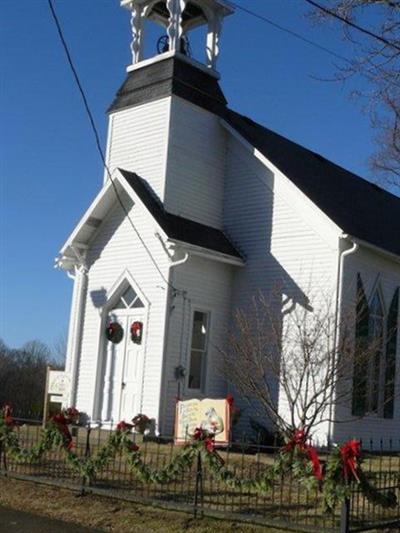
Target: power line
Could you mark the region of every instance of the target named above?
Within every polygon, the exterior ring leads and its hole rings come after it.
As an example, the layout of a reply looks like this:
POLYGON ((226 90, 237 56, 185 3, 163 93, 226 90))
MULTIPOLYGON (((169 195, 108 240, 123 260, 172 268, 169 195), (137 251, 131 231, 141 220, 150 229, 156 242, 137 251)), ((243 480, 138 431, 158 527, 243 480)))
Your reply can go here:
MULTIPOLYGON (((348 58, 312 40, 307 38, 293 30, 279 24, 263 15, 244 7, 241 5, 231 0, 227 0, 227 3, 240 10, 266 23, 271 26, 296 38, 322 51, 343 61, 352 67, 355 63, 348 58)), ((370 73, 365 70, 367 69, 360 69, 360 74, 367 78, 370 78, 370 73)), ((400 85, 392 81, 387 81, 388 84, 400 89, 400 85)), ((370 68, 379 71, 380 67, 371 63, 370 68)))
POLYGON ((400 51, 400 46, 375 33, 370 30, 359 25, 324 6, 318 3, 313 0, 306 0, 304 1, 323 12, 337 19, 355 29, 362 33, 363 33, 374 39, 378 40, 388 46, 400 51))
POLYGON ((56 26, 59 37, 67 58, 68 63, 81 96, 94 135, 97 148, 102 162, 113 187, 116 197, 128 220, 133 229, 164 282, 174 290, 177 291, 177 290, 164 275, 153 256, 130 217, 128 212, 122 200, 105 159, 98 132, 90 106, 70 53, 60 22, 58 18, 51 0, 48 0, 48 5, 53 19, 56 26))
POLYGON ((290 35, 335 57, 342 60, 350 63, 351 61, 347 58, 336 52, 298 33, 297 32, 279 24, 263 15, 249 9, 233 1, 229 0, 227 2, 234 7, 260 20, 265 22, 271 26, 290 35))

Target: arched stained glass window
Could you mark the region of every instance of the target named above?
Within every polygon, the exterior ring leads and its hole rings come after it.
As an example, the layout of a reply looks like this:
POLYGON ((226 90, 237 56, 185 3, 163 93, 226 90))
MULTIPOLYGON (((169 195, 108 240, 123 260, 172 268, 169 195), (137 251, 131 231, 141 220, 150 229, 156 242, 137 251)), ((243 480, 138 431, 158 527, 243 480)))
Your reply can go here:
POLYGON ((387 322, 386 349, 385 387, 384 390, 384 418, 393 418, 394 414, 395 387, 396 377, 396 350, 398 334, 399 299, 399 288, 397 288, 393 297, 389 310, 387 322))
POLYGON ((370 305, 369 322, 369 335, 371 350, 371 354, 368 371, 369 379, 368 403, 369 411, 373 413, 377 413, 379 404, 380 382, 382 362, 383 343, 384 335, 384 309, 379 290, 376 290, 370 305))
POLYGON ((353 372, 353 394, 352 411, 353 415, 360 416, 371 414, 387 418, 393 418, 394 413, 396 373, 396 350, 398 338, 398 322, 400 299, 400 288, 396 289, 388 309, 385 308, 381 287, 377 286, 368 305, 360 274, 358 274, 357 287, 357 303, 356 338, 353 372))
POLYGON ((365 355, 368 344, 369 324, 369 308, 362 281, 360 274, 358 274, 357 279, 356 323, 355 330, 356 343, 354 356, 353 371, 352 406, 352 414, 356 416, 363 416, 367 409, 367 374, 365 370, 367 362, 365 355))
POLYGON ((113 309, 127 309, 140 308, 144 307, 144 305, 140 298, 132 287, 129 284, 123 293, 120 298, 117 302, 113 309))

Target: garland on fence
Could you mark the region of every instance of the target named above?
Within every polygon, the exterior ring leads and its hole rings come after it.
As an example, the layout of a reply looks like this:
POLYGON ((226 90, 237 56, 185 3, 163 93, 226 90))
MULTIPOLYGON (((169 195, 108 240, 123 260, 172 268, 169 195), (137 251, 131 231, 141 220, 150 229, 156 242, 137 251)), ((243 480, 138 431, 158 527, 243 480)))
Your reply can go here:
POLYGON ((373 486, 361 468, 362 462, 360 442, 356 440, 351 440, 340 447, 335 448, 331 453, 326 465, 326 469, 322 489, 325 505, 328 511, 332 511, 339 502, 351 496, 352 483, 357 483, 362 493, 370 502, 385 508, 392 508, 397 506, 397 499, 393 490, 382 491, 373 486))
POLYGON ((276 460, 255 478, 246 479, 238 476, 231 470, 226 467, 223 458, 217 453, 214 435, 200 427, 196 429, 190 441, 183 445, 180 450, 162 470, 156 470, 144 462, 140 449, 131 439, 130 433, 135 424, 129 424, 123 421, 118 424, 115 432, 110 434, 107 441, 94 456, 80 457, 75 452, 72 438, 68 425, 79 419, 79 413, 75 408, 70 408, 52 417, 43 430, 40 442, 28 450, 21 447, 18 434, 10 406, 5 406, 0 413, 0 449, 4 450, 17 461, 38 462, 44 453, 55 447, 60 447, 64 450, 67 462, 82 478, 85 483, 91 483, 98 473, 105 469, 111 460, 120 452, 124 454, 130 467, 142 482, 147 483, 168 484, 181 476, 185 470, 191 468, 199 453, 215 478, 229 487, 264 493, 269 491, 276 480, 291 472, 294 478, 309 490, 319 489, 322 493, 326 509, 332 512, 337 504, 350 496, 353 484, 357 483, 366 498, 376 504, 385 507, 394 507, 398 504, 393 491, 382 492, 375 488, 361 469, 361 453, 359 441, 352 440, 332 451, 323 471, 317 452, 307 441, 305 431, 296 430, 277 456, 276 460))

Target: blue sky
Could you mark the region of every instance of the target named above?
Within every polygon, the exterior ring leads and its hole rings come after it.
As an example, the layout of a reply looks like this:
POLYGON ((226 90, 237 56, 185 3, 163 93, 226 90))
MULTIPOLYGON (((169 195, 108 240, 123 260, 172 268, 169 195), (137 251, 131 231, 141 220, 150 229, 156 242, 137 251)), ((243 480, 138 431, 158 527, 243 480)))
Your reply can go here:
MULTIPOLYGON (((0 336, 8 345, 16 347, 31 339, 40 339, 52 345, 67 329, 72 283, 64 273, 53 268, 57 252, 102 185, 102 168, 83 107, 66 62, 45 0, 0 0, 1 106, 0 157, 0 336)), ((221 84, 231 107, 361 175, 369 176, 367 160, 373 149, 373 135, 368 118, 349 96, 352 89, 364 87, 365 80, 355 80, 346 85, 319 80, 333 75, 333 58, 239 11, 227 20, 224 29, 219 69, 222 75, 221 84)), ((104 145, 107 125, 106 110, 125 76, 125 68, 130 58, 130 30, 128 13, 119 7, 119 0, 56 0, 55 5, 80 76, 87 93, 104 145)), ((344 55, 352 55, 348 45, 341 40, 337 25, 313 27, 306 16, 308 9, 303 0, 236 0, 242 4, 344 55)), ((156 46, 151 37, 148 43, 148 52, 156 46)))

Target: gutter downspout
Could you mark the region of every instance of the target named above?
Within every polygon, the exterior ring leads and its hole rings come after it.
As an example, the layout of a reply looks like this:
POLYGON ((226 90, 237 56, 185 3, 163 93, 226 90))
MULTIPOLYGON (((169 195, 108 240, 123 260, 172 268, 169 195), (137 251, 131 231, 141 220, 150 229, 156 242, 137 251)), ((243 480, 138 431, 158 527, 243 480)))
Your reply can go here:
MULTIPOLYGON (((338 331, 341 319, 343 284, 343 270, 345 258, 357 252, 359 248, 359 244, 352 240, 352 247, 340 253, 338 263, 338 270, 336 289, 335 317, 334 322, 334 354, 336 354, 339 346, 339 331, 338 331)), ((334 399, 335 391, 332 389, 331 402, 329 413, 328 440, 328 446, 331 446, 332 432, 332 418, 334 407, 334 399)), ((340 248, 340 241, 350 239, 349 234, 343 234, 339 236, 339 250, 340 248)), ((335 359, 332 364, 336 364, 335 359)))
MULTIPOLYGON (((170 313, 172 298, 176 296, 180 291, 174 288, 173 279, 173 273, 172 269, 178 266, 185 264, 188 260, 190 256, 188 252, 186 252, 183 258, 174 262, 169 263, 168 268, 169 273, 168 278, 169 283, 168 288, 168 292, 166 304, 166 320, 164 338, 163 363, 162 368, 162 375, 165 376, 163 385, 164 387, 164 392, 161 396, 161 402, 159 406, 159 412, 158 419, 162 421, 164 427, 165 418, 166 402, 162 400, 163 395, 166 394, 168 383, 166 378, 165 368, 166 364, 168 343, 170 326, 170 319, 171 313, 170 313)), ((160 434, 162 434, 163 427, 159 427, 160 434)))

